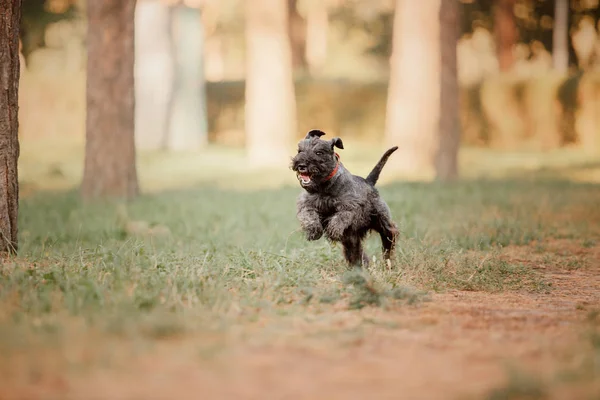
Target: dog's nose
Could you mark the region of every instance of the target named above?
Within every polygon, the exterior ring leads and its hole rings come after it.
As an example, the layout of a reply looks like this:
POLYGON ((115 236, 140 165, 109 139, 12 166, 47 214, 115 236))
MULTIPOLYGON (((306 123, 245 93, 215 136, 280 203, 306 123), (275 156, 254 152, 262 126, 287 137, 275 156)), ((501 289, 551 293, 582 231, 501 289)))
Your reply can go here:
POLYGON ((297 168, 299 172, 306 172, 307 170, 307 166, 305 164, 301 164, 297 166, 299 167, 297 168))

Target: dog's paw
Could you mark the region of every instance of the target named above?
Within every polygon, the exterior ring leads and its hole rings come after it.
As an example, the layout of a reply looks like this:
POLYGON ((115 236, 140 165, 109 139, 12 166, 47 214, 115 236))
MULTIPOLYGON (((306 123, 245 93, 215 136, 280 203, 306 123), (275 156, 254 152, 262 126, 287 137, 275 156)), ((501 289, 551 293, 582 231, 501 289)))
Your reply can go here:
POLYGON ((323 234, 323 229, 321 226, 317 225, 312 225, 314 226, 309 226, 304 228, 307 240, 311 241, 315 241, 321 238, 323 234))
POLYGON ((340 241, 342 240, 345 229, 345 227, 334 219, 332 219, 332 220, 327 227, 327 235, 331 240, 336 241, 340 241))

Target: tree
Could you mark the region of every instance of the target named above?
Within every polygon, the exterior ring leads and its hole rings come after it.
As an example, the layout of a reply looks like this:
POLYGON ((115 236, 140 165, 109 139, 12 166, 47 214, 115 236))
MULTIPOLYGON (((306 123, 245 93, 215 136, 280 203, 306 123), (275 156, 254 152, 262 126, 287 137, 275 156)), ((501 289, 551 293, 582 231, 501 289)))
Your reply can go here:
POLYGON ((251 163, 266 165, 282 165, 289 160, 289 146, 296 128, 296 115, 290 44, 288 33, 288 21, 287 2, 279 0, 255 0, 246 2, 246 27, 247 57, 245 99, 245 121, 248 155, 251 163))
POLYGON ((516 26, 514 12, 515 0, 495 0, 494 11, 494 27, 499 67, 501 71, 509 71, 512 67, 514 63, 514 49, 518 34, 516 26))
POLYGON ((390 79, 388 90, 386 117, 386 140, 389 145, 399 145, 399 150, 390 162, 399 172, 411 175, 433 173, 433 161, 436 149, 437 133, 439 128, 440 96, 440 38, 439 15, 440 5, 439 0, 418 1, 412 0, 396 0, 396 7, 394 19, 390 79))
POLYGON ((188 1, 174 5, 172 12, 173 38, 175 60, 175 80, 167 140, 167 148, 171 150, 186 150, 197 149, 207 144, 208 140, 206 93, 204 73, 204 31, 198 1, 188 1))
POLYGON ((136 7, 135 22, 135 132, 136 148, 153 150, 165 148, 167 139, 174 74, 173 44, 171 32, 171 7, 163 1, 149 0, 139 0, 136 7))
POLYGON ((552 52, 554 69, 561 73, 567 73, 569 62, 569 4, 568 0, 555 0, 553 36, 553 47, 552 52))
POLYGON ((0 0, 0 8, 2 12, 0 16, 0 55, 0 86, 2 93, 0 97, 0 254, 16 253, 18 246, 18 228, 17 223, 19 194, 17 165, 19 155, 18 126, 18 93, 20 74, 19 43, 19 31, 21 15, 21 0, 0 0))
POLYGON ((441 72, 440 116, 439 135, 439 145, 436 163, 436 174, 439 180, 452 180, 458 178, 458 153, 460 141, 459 98, 459 92, 457 62, 457 47, 460 31, 459 5, 458 0, 441 0, 440 15, 441 72))
POLYGON ((204 35, 199 0, 141 0, 137 2, 135 33, 135 76, 136 98, 135 129, 136 149, 165 149, 177 151, 196 149, 207 144, 207 116, 204 71, 204 35))
POLYGON ((134 111, 135 107, 134 84, 134 28, 135 0, 104 0, 102 1, 89 1, 87 5, 88 25, 87 44, 88 50, 87 73, 87 101, 85 161, 82 185, 82 196, 86 199, 109 196, 114 197, 130 198, 138 195, 138 187, 134 138, 134 111))
POLYGON ((399 172, 408 175, 429 175, 435 172, 439 180, 451 180, 456 178, 458 174, 457 160, 460 137, 457 61, 457 44, 460 30, 459 9, 458 0, 435 0, 419 2, 408 0, 397 0, 394 18, 391 69, 386 116, 386 137, 389 145, 399 145, 398 153, 392 162, 399 172))
POLYGON ((318 71, 325 62, 327 55, 328 34, 329 24, 327 4, 324 0, 309 0, 307 3, 306 28, 306 62, 311 73, 318 71))
POLYGON ((300 14, 297 7, 298 0, 287 0, 288 4, 288 27, 292 56, 292 62, 293 68, 301 69, 305 68, 307 64, 306 55, 306 23, 304 19, 300 14))

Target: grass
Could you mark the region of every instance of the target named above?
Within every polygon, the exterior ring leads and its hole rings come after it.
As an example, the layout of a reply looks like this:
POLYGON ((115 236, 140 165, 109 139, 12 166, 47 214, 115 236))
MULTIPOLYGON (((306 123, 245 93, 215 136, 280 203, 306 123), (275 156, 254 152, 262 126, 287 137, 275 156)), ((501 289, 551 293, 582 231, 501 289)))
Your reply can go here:
MULTIPOLYGON (((391 310, 416 306, 432 299, 431 293, 452 290, 483 291, 493 293, 512 291, 549 292, 553 289, 529 263, 505 257, 506 246, 530 245, 532 252, 543 253, 548 265, 565 261, 563 256, 546 251, 546 243, 566 237, 585 246, 593 246, 600 238, 597 228, 600 217, 600 188, 594 185, 553 181, 515 180, 490 181, 467 181, 451 185, 416 183, 394 183, 380 188, 402 232, 392 269, 380 260, 380 243, 374 235, 366 241, 367 253, 376 260, 368 271, 349 271, 344 264, 340 248, 323 241, 307 242, 299 230, 295 215, 296 186, 251 191, 220 188, 205 184, 192 188, 145 194, 129 203, 81 204, 77 192, 35 192, 22 197, 20 208, 20 255, 0 265, 0 359, 17 360, 24 355, 29 358, 26 382, 33 382, 41 372, 67 368, 78 371, 94 364, 113 366, 126 354, 143 352, 163 341, 198 339, 191 347, 201 360, 212 357, 225 349, 223 334, 245 335, 266 320, 274 322, 276 336, 278 319, 297 318, 309 321, 336 310, 357 314, 364 308, 391 310), (55 352, 44 358, 48 348, 55 352)), ((337 343, 353 343, 366 334, 362 325, 348 328, 323 328, 312 336, 329 338, 337 343)), ((12 375, 12 363, 0 363, 0 373, 12 375)), ((501 387, 493 398, 505 398, 501 387)), ((584 263, 569 268, 585 268, 584 263)), ((390 322, 390 330, 399 325, 390 322)))
MULTIPOLYGON (((502 247, 561 237, 575 237, 591 242, 594 225, 600 218, 600 210, 592 205, 600 202, 600 190, 594 186, 563 183, 512 182, 473 182, 447 186, 431 184, 396 184, 381 188, 402 231, 394 268, 388 268, 379 259, 379 243, 374 236, 367 241, 368 254, 378 257, 371 270, 349 279, 339 248, 322 241, 311 243, 305 241, 295 220, 294 201, 299 189, 287 188, 250 192, 238 192, 205 186, 194 189, 142 196, 129 204, 81 204, 75 192, 36 195, 22 200, 20 216, 20 258, 3 264, 0 300, 3 306, 2 324, 30 322, 33 317, 63 314, 97 320, 116 320, 156 314, 187 317, 191 315, 223 316, 234 309, 272 311, 284 305, 303 306, 315 299, 324 304, 345 301, 348 296, 362 298, 353 307, 391 302, 407 287, 425 291, 441 291, 451 289, 497 292, 507 290, 549 290, 538 274, 527 265, 511 263, 500 256, 502 247), (374 298, 365 300, 370 289, 374 298)), ((159 336, 174 333, 164 328, 159 336)))

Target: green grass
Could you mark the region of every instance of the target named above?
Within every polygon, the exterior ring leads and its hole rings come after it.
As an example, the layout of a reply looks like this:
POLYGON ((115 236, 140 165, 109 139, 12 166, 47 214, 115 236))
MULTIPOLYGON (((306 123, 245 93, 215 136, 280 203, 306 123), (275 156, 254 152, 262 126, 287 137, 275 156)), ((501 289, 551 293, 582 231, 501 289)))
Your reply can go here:
POLYGON ((453 289, 496 292, 508 290, 546 291, 550 289, 530 266, 501 257, 503 246, 522 245, 554 238, 573 237, 581 243, 599 240, 595 228, 600 220, 600 187, 560 182, 464 182, 456 185, 400 183, 380 188, 402 230, 394 267, 390 269, 380 259, 379 240, 373 236, 366 242, 369 255, 378 257, 370 270, 352 277, 343 262, 340 249, 324 241, 307 242, 299 231, 295 215, 295 198, 300 190, 294 187, 250 192, 219 189, 209 186, 142 196, 129 204, 106 203, 90 205, 81 204, 76 193, 40 193, 20 200, 20 257, 3 265, 0 277, 0 330, 6 331, 24 327, 46 331, 61 330, 61 321, 83 319, 87 324, 116 335, 128 334, 156 338, 176 336, 190 330, 219 325, 231 318, 254 320, 259 315, 280 315, 339 303, 348 308, 402 306, 421 302, 426 292, 453 289))

